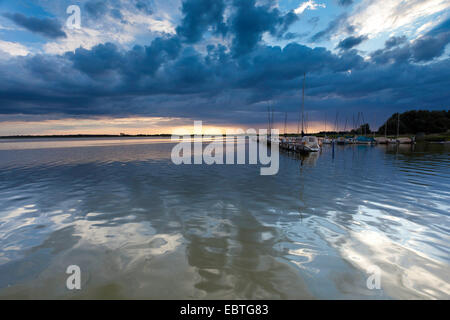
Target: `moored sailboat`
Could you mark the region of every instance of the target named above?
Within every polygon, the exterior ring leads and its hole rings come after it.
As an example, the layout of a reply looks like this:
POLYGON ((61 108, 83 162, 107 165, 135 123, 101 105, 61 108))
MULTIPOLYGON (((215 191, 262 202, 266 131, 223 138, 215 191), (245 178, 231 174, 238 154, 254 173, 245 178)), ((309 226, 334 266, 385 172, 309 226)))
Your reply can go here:
POLYGON ((372 137, 362 136, 358 136, 355 141, 356 141, 356 144, 368 144, 368 145, 376 143, 375 139, 372 137))
POLYGON ((304 120, 304 109, 305 95, 305 91, 306 73, 304 73, 303 85, 302 96, 301 123, 302 125, 301 138, 300 143, 297 147, 299 152, 309 153, 312 152, 316 152, 320 151, 320 144, 318 139, 316 136, 308 135, 306 136, 304 132, 305 121, 304 120))

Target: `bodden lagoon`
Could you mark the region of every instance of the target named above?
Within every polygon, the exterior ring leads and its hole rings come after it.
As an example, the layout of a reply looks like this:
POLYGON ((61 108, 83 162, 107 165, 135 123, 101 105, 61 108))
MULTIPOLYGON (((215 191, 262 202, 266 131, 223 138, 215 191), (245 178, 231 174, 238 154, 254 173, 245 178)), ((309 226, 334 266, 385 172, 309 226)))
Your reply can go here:
POLYGON ((333 155, 331 146, 323 146, 321 152, 304 157, 281 152, 279 174, 271 176, 260 176, 260 165, 174 165, 171 160, 172 141, 162 138, 99 139, 5 139, 0 142, 0 298, 69 298, 234 299, 372 299, 450 298, 449 246, 450 212, 450 145, 430 144, 383 146, 337 146, 333 155), (69 291, 66 287, 68 265, 78 265, 81 270, 81 290, 69 291), (374 265, 380 269, 381 289, 369 289, 367 280, 374 265))

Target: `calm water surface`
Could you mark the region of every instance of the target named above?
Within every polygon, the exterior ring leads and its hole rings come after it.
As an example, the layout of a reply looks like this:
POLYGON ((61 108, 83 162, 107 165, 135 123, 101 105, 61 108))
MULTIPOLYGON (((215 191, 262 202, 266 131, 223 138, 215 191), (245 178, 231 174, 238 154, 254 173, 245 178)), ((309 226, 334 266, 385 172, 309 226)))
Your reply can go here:
POLYGON ((336 148, 334 160, 330 147, 325 146, 322 152, 303 159, 284 153, 280 154, 280 170, 277 176, 259 176, 259 167, 250 165, 176 166, 170 161, 171 141, 163 139, 123 139, 0 140, 0 298, 49 298, 256 299, 265 298, 278 299, 325 298, 329 299, 450 298, 450 218, 450 145, 424 145, 392 147, 349 146, 336 148), (70 265, 79 265, 82 273, 82 290, 74 292, 66 290, 66 268, 70 265), (374 265, 381 269, 381 290, 368 290, 366 283, 369 267, 374 265))

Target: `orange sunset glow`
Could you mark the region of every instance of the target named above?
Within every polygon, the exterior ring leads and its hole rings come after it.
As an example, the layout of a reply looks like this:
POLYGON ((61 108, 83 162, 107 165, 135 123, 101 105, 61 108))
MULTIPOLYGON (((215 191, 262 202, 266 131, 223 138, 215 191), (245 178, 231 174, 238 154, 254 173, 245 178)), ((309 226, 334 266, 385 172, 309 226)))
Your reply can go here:
MULTIPOLYGON (((193 130, 194 120, 178 118, 148 117, 130 117, 128 118, 89 118, 85 119, 69 118, 53 120, 33 121, 4 121, 0 127, 0 136, 29 135, 75 135, 79 134, 90 135, 117 135, 121 133, 129 135, 137 135, 142 134, 146 135, 167 134, 194 134, 193 130)), ((225 134, 227 130, 247 129, 252 128, 257 130, 262 129, 267 129, 267 123, 257 124, 209 124, 206 120, 202 126, 202 134, 212 135, 217 134, 225 134)), ((310 133, 323 131, 325 128, 323 122, 308 122, 307 132, 310 133)), ((287 133, 296 133, 298 129, 297 122, 293 123, 287 123, 286 129, 287 133)), ((280 134, 284 134, 284 123, 276 122, 272 128, 278 129, 280 134)))

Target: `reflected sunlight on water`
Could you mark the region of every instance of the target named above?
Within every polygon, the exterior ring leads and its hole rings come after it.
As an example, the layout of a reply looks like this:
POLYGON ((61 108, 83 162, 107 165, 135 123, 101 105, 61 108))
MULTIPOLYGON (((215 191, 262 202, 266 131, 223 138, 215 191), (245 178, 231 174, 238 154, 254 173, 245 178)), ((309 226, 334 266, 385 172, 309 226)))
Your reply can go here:
POLYGON ((450 298, 449 273, 450 146, 424 145, 392 147, 337 146, 334 158, 326 145, 321 153, 301 158, 281 153, 280 172, 275 176, 259 176, 259 166, 243 165, 207 165, 175 166, 170 161, 171 139, 125 139, 104 139, 10 140, 0 142, 0 298, 184 298, 188 299, 267 298, 279 299, 294 298, 369 299, 392 298, 450 298), (73 294, 65 288, 66 268, 72 264, 80 265, 82 272, 82 290, 73 294), (367 270, 373 264, 382 269, 381 290, 369 290, 366 286, 367 270))

